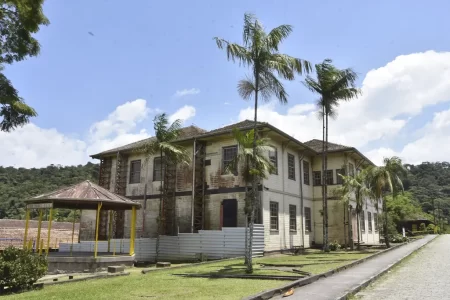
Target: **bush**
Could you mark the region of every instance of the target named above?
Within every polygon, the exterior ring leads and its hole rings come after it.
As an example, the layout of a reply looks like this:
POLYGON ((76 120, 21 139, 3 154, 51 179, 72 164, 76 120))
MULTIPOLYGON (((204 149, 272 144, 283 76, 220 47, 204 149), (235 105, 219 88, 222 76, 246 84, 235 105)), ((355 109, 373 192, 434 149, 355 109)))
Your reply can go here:
POLYGON ((425 223, 420 223, 419 227, 419 231, 425 231, 426 230, 426 226, 425 223))
POLYGON ((427 227, 427 229, 428 233, 432 234, 434 233, 435 225, 430 223, 427 227))
POLYGON ((39 256, 34 254, 30 251, 17 248, 10 246, 3 251, 0 255, 0 290, 3 290, 6 286, 8 289, 15 290, 26 289, 30 287, 47 272, 47 261, 45 257, 39 256))
POLYGON ((395 235, 390 235, 389 238, 390 242, 395 243, 402 243, 408 241, 408 238, 407 237, 403 237, 403 235, 399 234, 393 234, 395 235))
POLYGON ((341 245, 338 243, 339 242, 335 240, 335 241, 329 244, 329 249, 332 251, 337 251, 341 249, 341 245))

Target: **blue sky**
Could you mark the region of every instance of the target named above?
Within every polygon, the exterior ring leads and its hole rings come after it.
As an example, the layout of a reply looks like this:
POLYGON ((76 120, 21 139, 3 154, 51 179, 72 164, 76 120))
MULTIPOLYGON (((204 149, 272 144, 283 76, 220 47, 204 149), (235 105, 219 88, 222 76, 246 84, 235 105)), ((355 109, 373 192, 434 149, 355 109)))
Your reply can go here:
MULTIPOLYGON (((105 119, 120 105, 138 99, 145 99, 150 112, 148 116, 139 120, 131 133, 146 129, 151 133, 154 108, 172 114, 186 104, 195 108, 195 115, 184 123, 211 129, 243 119, 245 110, 250 104, 241 100, 236 91, 236 82, 245 75, 247 70, 227 60, 224 52, 216 47, 213 37, 218 36, 236 42, 242 43, 242 20, 245 12, 254 12, 268 29, 281 24, 294 25, 294 32, 281 47, 282 52, 317 63, 326 58, 332 58, 338 67, 353 67, 360 75, 360 86, 369 71, 383 67, 400 56, 433 50, 437 53, 448 51, 450 47, 447 30, 450 26, 450 20, 447 16, 450 6, 449 1, 359 1, 355 0, 329 1, 167 1, 134 0, 127 2, 114 0, 81 0, 77 1, 45 1, 44 12, 52 24, 41 29, 37 35, 42 47, 40 55, 7 67, 6 73, 26 101, 38 111, 39 116, 31 122, 41 130, 53 130, 65 137, 86 143, 84 152, 89 148, 89 131, 93 124, 105 119), (175 92, 194 88, 198 94, 175 97, 175 92)), ((381 148, 400 153, 405 145, 421 137, 413 133, 432 121, 435 113, 448 108, 448 99, 440 99, 421 106, 419 113, 397 113, 390 120, 409 119, 396 134, 355 144, 367 152, 381 148)), ((283 116, 295 105, 313 102, 316 97, 304 88, 300 77, 286 85, 290 98, 288 106, 275 105, 268 107, 283 116)), ((339 138, 343 132, 334 132, 338 141, 349 143, 349 138, 339 138)), ((61 164, 72 164, 61 158, 61 164)), ((428 62, 421 62, 427 69, 428 62)), ((33 145, 18 145, 27 148, 33 145)), ((3 134, 0 139, 8 138, 3 134)))

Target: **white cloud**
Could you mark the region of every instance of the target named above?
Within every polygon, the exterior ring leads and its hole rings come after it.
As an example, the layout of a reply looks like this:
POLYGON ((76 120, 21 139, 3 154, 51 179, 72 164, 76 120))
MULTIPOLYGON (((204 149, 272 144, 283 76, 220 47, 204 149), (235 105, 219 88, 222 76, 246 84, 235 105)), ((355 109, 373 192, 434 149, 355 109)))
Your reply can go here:
POLYGON ((195 116, 196 112, 196 109, 192 106, 186 105, 176 111, 175 113, 169 116, 169 122, 171 123, 178 119, 180 119, 183 123, 187 120, 195 116))
POLYGON ((193 88, 189 89, 177 90, 175 94, 173 95, 176 97, 183 97, 189 95, 195 95, 200 93, 200 90, 197 88, 193 88))
MULTIPOLYGON (((385 66, 368 72, 365 77, 361 87, 363 94, 357 99, 341 104, 338 110, 338 118, 330 121, 329 140, 334 142, 362 148, 370 142, 379 141, 396 136, 409 120, 422 112, 424 108, 445 102, 450 101, 450 52, 442 52, 428 51, 426 52, 399 56, 385 66)), ((313 110, 313 103, 294 105, 284 114, 275 111, 273 104, 262 105, 259 109, 258 114, 260 121, 266 121, 294 136, 301 141, 305 141, 315 138, 322 138, 321 122, 313 110)), ((423 160, 433 161, 439 159, 426 144, 439 137, 435 134, 429 134, 432 129, 421 131, 427 133, 426 140, 419 139, 416 143, 422 142, 423 149, 429 149, 420 151, 415 147, 413 152, 411 145, 406 145, 402 152, 407 162, 415 162, 423 160)), ((396 152, 386 147, 378 150, 374 149, 367 152, 369 157, 379 162, 383 155, 387 156, 396 152)), ((427 127, 448 124, 450 120, 442 115, 436 115, 434 122, 427 127)), ((239 120, 251 119, 253 115, 253 109, 249 107, 240 111, 239 120)), ((450 149, 442 157, 449 157, 450 149)))
MULTIPOLYGON (((145 129, 139 129, 139 125, 144 121, 149 119, 150 113, 155 113, 160 110, 148 108, 146 100, 139 99, 127 102, 119 106, 103 120, 93 124, 84 138, 80 139, 68 136, 52 128, 48 129, 40 128, 33 124, 28 124, 9 133, 0 132, 0 166, 26 167, 44 167, 51 164, 72 165, 84 164, 90 160, 89 155, 147 138, 151 134, 145 129)), ((195 115, 195 109, 191 106, 184 106, 171 116, 185 120, 191 118, 195 115)))

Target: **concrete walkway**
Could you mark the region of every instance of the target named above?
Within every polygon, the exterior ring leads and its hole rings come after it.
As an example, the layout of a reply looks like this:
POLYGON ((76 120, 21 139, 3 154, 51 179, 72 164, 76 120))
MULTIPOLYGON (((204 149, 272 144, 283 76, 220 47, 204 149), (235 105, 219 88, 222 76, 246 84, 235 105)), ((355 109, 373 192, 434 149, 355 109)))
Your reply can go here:
MULTIPOLYGON (((356 266, 343 271, 326 278, 321 279, 311 284, 295 289, 294 295, 283 299, 324 300, 339 299, 347 294, 351 290, 357 287, 371 278, 378 275, 390 266, 416 250, 436 237, 435 235, 428 235, 422 239, 412 242, 369 260, 356 266)), ((282 299, 280 295, 272 299, 282 299)))

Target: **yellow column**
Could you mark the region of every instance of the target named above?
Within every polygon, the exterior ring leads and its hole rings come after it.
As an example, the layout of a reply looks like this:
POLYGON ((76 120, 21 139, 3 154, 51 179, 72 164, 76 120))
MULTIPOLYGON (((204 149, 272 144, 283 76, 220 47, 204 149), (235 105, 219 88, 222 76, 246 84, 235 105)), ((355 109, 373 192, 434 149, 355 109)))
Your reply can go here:
POLYGON ((96 231, 95 242, 94 253, 94 257, 97 258, 98 242, 98 236, 99 224, 100 212, 102 205, 101 201, 100 203, 98 203, 97 211, 96 222, 96 231))
POLYGON ((110 210, 109 216, 109 220, 108 237, 108 254, 110 251, 110 247, 112 232, 112 226, 113 216, 113 212, 114 211, 110 210))
POLYGON ((75 223, 76 217, 76 210, 73 210, 73 217, 72 232, 71 248, 70 252, 72 257, 73 248, 74 236, 75 223))
POLYGON ((27 247, 27 239, 29 223, 30 213, 28 207, 26 209, 26 216, 25 229, 23 243, 23 249, 26 249, 27 247))
POLYGON ((50 212, 48 224, 48 229, 47 244, 46 255, 48 256, 50 245, 51 226, 52 222, 52 218, 53 208, 50 208, 50 212))
POLYGON ((131 227, 130 244, 130 248, 129 255, 134 255, 135 251, 134 252, 135 241, 136 223, 136 209, 134 205, 132 208, 132 214, 131 223, 132 221, 131 227))
POLYGON ((41 234, 41 229, 43 213, 42 209, 39 209, 38 229, 36 243, 36 252, 39 252, 39 256, 41 253, 41 246, 40 248, 41 242, 40 236, 41 234))

